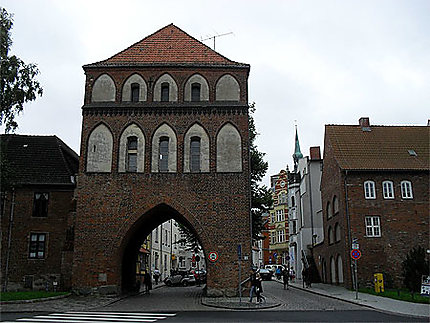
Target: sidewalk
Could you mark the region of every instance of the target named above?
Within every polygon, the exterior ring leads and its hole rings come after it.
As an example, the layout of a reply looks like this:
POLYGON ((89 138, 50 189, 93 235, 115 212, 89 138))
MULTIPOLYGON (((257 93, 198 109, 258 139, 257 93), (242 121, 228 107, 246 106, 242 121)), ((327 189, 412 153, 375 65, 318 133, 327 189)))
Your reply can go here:
MULTIPOLYGON (((356 292, 348 290, 346 288, 339 286, 327 284, 312 284, 312 288, 303 288, 302 281, 297 281, 290 283, 290 286, 309 292, 357 304, 379 310, 399 314, 422 317, 430 317, 430 305, 426 304, 406 302, 384 297, 363 293, 358 293, 358 299, 356 299, 356 292)), ((276 282, 282 283, 281 279, 276 282)))

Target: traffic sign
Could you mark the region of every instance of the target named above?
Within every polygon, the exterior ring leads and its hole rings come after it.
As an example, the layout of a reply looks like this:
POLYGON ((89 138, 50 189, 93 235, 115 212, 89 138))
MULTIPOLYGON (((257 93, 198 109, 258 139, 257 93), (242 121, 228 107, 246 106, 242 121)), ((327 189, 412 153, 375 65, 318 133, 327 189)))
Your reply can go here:
POLYGON ((278 254, 277 253, 276 251, 273 255, 273 256, 276 260, 278 254))
POLYGON ((195 261, 198 262, 200 261, 200 256, 198 255, 195 256, 195 261))
POLYGON ((356 260, 360 259, 361 255, 361 253, 359 249, 353 249, 351 252, 351 257, 356 260))
POLYGON ((218 256, 219 257, 217 252, 213 251, 214 252, 209 252, 208 257, 209 261, 214 262, 216 262, 218 260, 218 256))

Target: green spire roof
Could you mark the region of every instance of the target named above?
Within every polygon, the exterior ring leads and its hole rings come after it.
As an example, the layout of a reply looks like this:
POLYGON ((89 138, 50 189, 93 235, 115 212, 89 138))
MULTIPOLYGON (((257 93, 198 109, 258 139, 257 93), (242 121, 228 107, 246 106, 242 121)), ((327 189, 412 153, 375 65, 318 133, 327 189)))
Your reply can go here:
POLYGON ((303 155, 300 150, 300 146, 298 137, 297 126, 296 126, 295 143, 295 151, 293 155, 294 162, 295 161, 299 161, 297 160, 303 158, 303 155))

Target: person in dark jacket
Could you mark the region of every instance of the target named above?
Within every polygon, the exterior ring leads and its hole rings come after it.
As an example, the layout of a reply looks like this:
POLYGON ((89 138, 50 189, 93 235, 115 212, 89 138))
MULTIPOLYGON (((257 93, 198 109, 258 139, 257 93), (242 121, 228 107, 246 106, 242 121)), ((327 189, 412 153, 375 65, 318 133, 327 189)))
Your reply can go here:
POLYGON ((147 294, 149 294, 151 289, 152 289, 152 279, 151 275, 147 270, 145 274, 144 273, 144 278, 145 290, 147 294))

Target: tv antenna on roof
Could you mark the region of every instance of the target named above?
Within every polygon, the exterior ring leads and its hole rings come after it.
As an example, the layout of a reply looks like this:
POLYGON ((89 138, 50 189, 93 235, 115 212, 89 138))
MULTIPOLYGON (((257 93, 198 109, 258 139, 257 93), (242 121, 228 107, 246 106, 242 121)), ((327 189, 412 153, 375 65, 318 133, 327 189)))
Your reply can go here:
POLYGON ((231 34, 233 34, 233 32, 227 32, 229 33, 218 34, 208 37, 204 39, 201 40, 203 41, 207 41, 205 40, 213 39, 213 50, 215 50, 215 42, 217 37, 225 36, 231 34))

